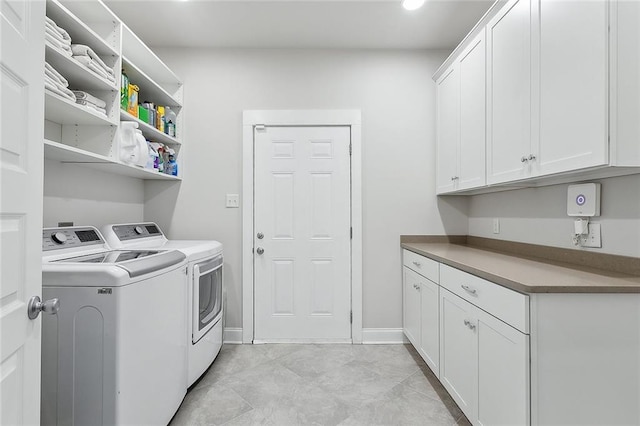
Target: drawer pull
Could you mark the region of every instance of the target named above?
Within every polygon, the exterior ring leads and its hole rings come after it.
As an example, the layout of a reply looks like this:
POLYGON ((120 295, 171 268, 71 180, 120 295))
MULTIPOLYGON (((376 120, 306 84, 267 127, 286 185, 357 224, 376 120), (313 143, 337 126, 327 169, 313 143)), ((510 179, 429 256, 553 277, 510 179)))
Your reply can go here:
POLYGON ((421 267, 423 265, 419 262, 415 261, 411 262, 417 267, 421 267))
POLYGON ((471 294, 475 295, 477 294, 477 290, 470 287, 471 286, 465 285, 461 285, 461 286, 463 289, 471 294))
POLYGON ((469 329, 474 330, 476 327, 477 326, 469 321, 470 320, 465 319, 464 321, 464 325, 466 325, 469 329))

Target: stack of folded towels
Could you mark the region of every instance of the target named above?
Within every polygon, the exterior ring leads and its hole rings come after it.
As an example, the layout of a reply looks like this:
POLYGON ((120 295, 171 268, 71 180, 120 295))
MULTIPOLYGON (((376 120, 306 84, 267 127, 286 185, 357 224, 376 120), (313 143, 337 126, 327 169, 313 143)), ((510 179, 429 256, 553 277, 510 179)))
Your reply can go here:
POLYGON ((52 67, 49 63, 45 62, 45 90, 46 90, 57 95, 75 102, 76 101, 76 97, 72 91, 68 89, 69 84, 67 80, 56 70, 52 67))
POLYGON ((99 56, 88 46, 79 44, 72 44, 71 47, 73 58, 85 66, 93 72, 113 83, 115 83, 115 76, 113 70, 107 66, 99 56))
POLYGON ((74 96, 75 94, 76 103, 82 105, 91 110, 99 112, 105 115, 107 114, 105 109, 106 105, 105 101, 101 100, 86 92, 78 90, 73 90, 74 96))
POLYGON ((63 29, 58 26, 55 22, 48 17, 46 17, 45 28, 45 41, 58 50, 63 54, 67 56, 72 56, 71 42, 71 38, 67 32, 63 29))

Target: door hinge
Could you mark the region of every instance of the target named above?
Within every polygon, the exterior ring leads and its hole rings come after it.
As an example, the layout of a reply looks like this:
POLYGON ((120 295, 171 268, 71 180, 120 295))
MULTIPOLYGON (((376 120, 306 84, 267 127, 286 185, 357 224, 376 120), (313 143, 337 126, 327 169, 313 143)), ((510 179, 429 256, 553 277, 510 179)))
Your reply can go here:
POLYGON ((351 226, 350 231, 350 239, 353 239, 353 229, 351 226))
POLYGON ((352 155, 352 145, 350 142, 349 147, 349 155, 352 155))
POLYGON ((265 125, 261 125, 262 124, 258 125, 255 125, 254 128, 256 131, 260 131, 261 132, 266 130, 266 129, 265 125))
POLYGON ((350 311, 350 322, 352 325, 353 321, 353 313, 354 312, 350 311))

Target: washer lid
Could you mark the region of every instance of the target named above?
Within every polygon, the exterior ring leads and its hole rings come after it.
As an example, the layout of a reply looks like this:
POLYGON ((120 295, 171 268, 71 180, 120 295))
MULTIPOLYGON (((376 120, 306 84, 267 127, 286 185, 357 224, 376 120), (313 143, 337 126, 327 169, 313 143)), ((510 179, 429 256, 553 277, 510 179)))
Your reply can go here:
POLYGON ((137 250, 115 250, 61 259, 51 262, 54 263, 98 264, 107 265, 113 265, 121 268, 127 271, 130 277, 135 277, 152 272, 160 270, 179 263, 185 260, 186 256, 182 253, 177 251, 137 250))

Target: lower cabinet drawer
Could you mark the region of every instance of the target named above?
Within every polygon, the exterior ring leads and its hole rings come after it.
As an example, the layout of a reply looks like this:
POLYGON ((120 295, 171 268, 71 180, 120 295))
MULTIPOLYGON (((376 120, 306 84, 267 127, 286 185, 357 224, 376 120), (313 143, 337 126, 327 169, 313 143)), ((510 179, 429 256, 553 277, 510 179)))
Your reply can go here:
POLYGON ((522 332, 529 334, 529 296, 519 293, 447 265, 440 264, 440 285, 453 293, 475 305, 522 332))
POLYGON ((420 255, 405 249, 403 252, 403 265, 409 268, 437 284, 439 281, 439 263, 433 260, 420 255))

